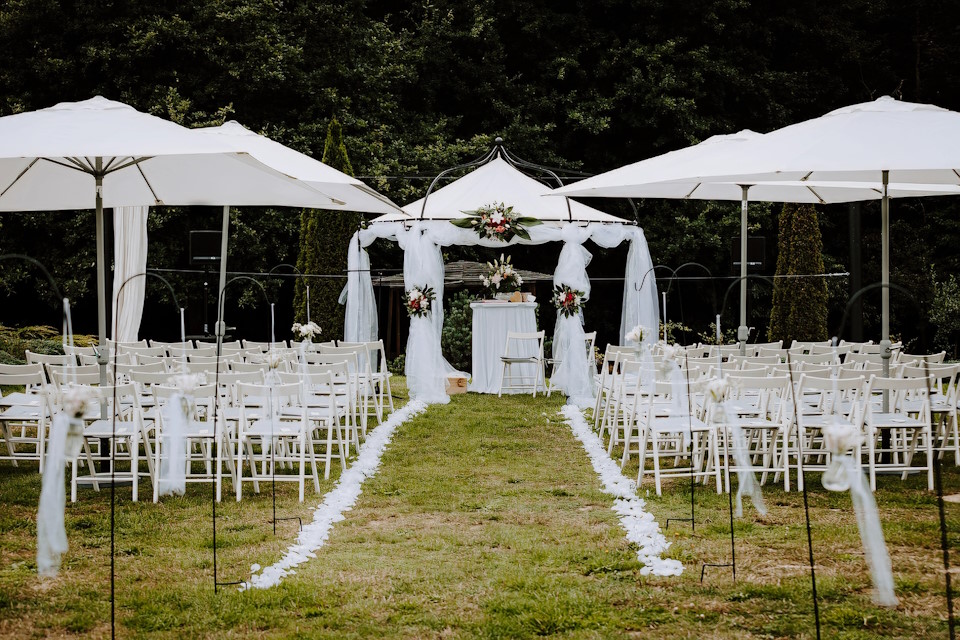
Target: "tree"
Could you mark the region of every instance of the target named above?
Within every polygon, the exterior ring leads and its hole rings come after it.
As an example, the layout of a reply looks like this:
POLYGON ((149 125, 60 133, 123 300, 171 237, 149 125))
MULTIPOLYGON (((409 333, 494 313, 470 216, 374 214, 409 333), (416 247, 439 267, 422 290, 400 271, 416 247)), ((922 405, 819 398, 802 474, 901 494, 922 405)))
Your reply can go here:
POLYGON ((784 277, 775 279, 769 330, 769 340, 783 340, 788 347, 793 340, 818 341, 827 339, 827 286, 824 278, 796 277, 823 273, 824 265, 822 250, 822 240, 817 212, 812 205, 785 204, 779 218, 778 254, 776 274, 784 277))
MULTIPOLYGON (((302 273, 328 276, 323 278, 310 278, 310 319, 319 324, 328 338, 342 338, 344 329, 344 310, 338 301, 345 282, 344 276, 347 266, 347 247, 360 222, 360 214, 321 210, 304 210, 301 214, 300 245, 297 266, 302 273)), ((352 176, 353 171, 343 139, 342 127, 334 116, 329 123, 322 161, 333 168, 352 176)), ((296 319, 306 322, 306 283, 298 278, 295 290, 294 305, 296 319)))

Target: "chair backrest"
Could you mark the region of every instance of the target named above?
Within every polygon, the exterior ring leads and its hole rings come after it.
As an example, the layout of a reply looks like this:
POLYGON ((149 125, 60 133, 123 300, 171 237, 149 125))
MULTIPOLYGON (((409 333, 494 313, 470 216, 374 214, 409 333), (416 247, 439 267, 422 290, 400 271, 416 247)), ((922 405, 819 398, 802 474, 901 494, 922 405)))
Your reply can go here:
POLYGON ((184 348, 191 349, 195 346, 192 340, 173 342, 153 340, 149 340, 149 346, 153 348, 165 348, 169 349, 171 348, 180 349, 184 348))
POLYGON ((778 341, 763 343, 748 343, 746 346, 746 353, 749 357, 750 355, 759 356, 763 354, 759 353, 761 349, 772 349, 781 350, 783 343, 782 339, 778 341))
POLYGON ((131 371, 129 374, 130 381, 138 385, 142 391, 147 387, 158 385, 166 385, 170 383, 170 379, 173 374, 169 372, 145 371, 131 371))
POLYGON ((141 365, 161 363, 167 366, 171 360, 164 355, 147 355, 137 353, 139 354, 135 354, 136 362, 141 365))
POLYGON ((839 364, 839 361, 836 355, 832 353, 818 354, 807 353, 803 354, 795 353, 791 352, 789 356, 789 361, 792 365, 803 364, 828 365, 836 363, 839 364))
POLYGON ((507 335, 503 355, 506 357, 536 357, 542 360, 543 356, 545 330, 531 333, 515 332, 508 332, 507 335))
POLYGON ((96 356, 97 351, 95 346, 87 346, 65 345, 63 346, 65 353, 77 356, 84 355, 89 355, 96 356))
POLYGON ((64 385, 70 383, 93 386, 99 385, 100 379, 99 365, 71 366, 47 365, 47 371, 56 393, 59 394, 60 388, 64 385))
MULTIPOLYGON (((859 353, 863 354, 869 354, 880 355, 882 351, 882 348, 880 344, 874 344, 868 343, 861 346, 859 353)), ((902 349, 902 343, 898 342, 891 345, 891 350, 894 355, 900 350, 902 349)))
POLYGON ((26 387, 27 391, 36 390, 44 391, 46 384, 46 379, 43 364, 34 364, 16 365, 0 364, 0 386, 22 386, 26 387))
POLYGON ((596 374, 597 370, 597 365, 595 351, 596 331, 585 333, 584 340, 585 338, 585 346, 587 357, 587 362, 591 375, 596 374))
POLYGON ((165 363, 161 362, 156 362, 151 364, 137 365, 117 365, 117 371, 118 375, 124 375, 129 377, 135 372, 164 373, 168 375, 165 363))
POLYGON ((945 350, 940 352, 932 354, 909 354, 901 352, 897 354, 897 363, 910 363, 912 362, 919 363, 925 362, 933 364, 943 363, 946 354, 945 350))
POLYGON ((258 349, 263 352, 269 351, 271 348, 288 348, 288 345, 286 341, 265 342, 257 341, 242 340, 237 342, 236 347, 241 347, 245 349, 258 349))
POLYGON ((781 347, 773 348, 775 347, 767 347, 762 345, 757 348, 757 356, 762 357, 767 357, 774 356, 778 357, 781 361, 785 361, 789 350, 781 347))
POLYGON ((269 368, 268 363, 250 362, 229 362, 229 370, 232 372, 242 373, 253 372, 258 372, 262 375, 265 375, 269 368))
POLYGON ((730 356, 728 361, 742 367, 749 364, 767 366, 781 363, 779 356, 774 355, 770 356, 738 356, 730 356))
POLYGON ((67 365, 76 364, 76 359, 74 355, 70 354, 44 354, 36 353, 26 350, 25 355, 28 364, 38 364, 67 365))
POLYGON ((716 358, 718 355, 723 358, 736 355, 740 355, 740 348, 738 344, 732 345, 710 345, 710 357, 716 358))

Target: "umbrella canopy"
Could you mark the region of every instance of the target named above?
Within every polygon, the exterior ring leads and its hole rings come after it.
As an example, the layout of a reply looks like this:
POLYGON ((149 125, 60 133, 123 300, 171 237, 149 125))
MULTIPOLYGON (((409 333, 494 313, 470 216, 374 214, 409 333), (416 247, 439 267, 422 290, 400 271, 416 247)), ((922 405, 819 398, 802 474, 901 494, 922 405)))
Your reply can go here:
MULTIPOLYGON (((713 136, 700 143, 618 168, 555 190, 550 194, 574 197, 624 197, 740 201, 743 196, 741 185, 750 184, 749 196, 752 201, 826 204, 881 199, 883 191, 879 184, 864 179, 863 174, 851 174, 841 180, 826 178, 800 180, 805 174, 769 175, 765 181, 743 181, 734 176, 723 176, 735 166, 732 156, 749 163, 760 143, 770 136, 743 129, 738 133, 713 136)), ((891 197, 913 197, 921 195, 939 195, 960 192, 956 186, 934 186, 919 184, 893 184, 889 190, 891 197)))
MULTIPOLYGON (((200 128, 193 131, 228 145, 237 151, 246 153, 268 167, 303 182, 343 203, 334 208, 350 211, 379 214, 402 213, 398 206, 360 181, 321 162, 252 131, 235 121, 230 121, 220 126, 200 128)), ((312 201, 303 205, 315 208, 332 208, 328 207, 317 207, 312 201)), ((296 206, 287 201, 290 206, 296 206)))
POLYGON ((822 116, 773 131, 743 147, 742 152, 726 157, 727 165, 699 173, 700 177, 737 182, 745 180, 753 181, 800 180, 808 182, 863 182, 881 185, 881 171, 887 171, 889 183, 905 183, 917 185, 957 185, 960 179, 960 117, 960 113, 932 105, 906 102, 885 96, 873 101, 839 108, 822 116))
MULTIPOLYGON (((956 173, 947 166, 960 166, 960 154, 953 147, 929 156, 926 151, 942 143, 941 135, 960 137, 960 115, 929 105, 915 105, 882 98, 874 102, 839 109, 819 119, 796 124, 765 135, 746 130, 734 134, 713 136, 702 143, 616 169, 556 190, 553 194, 570 196, 639 197, 741 201, 741 278, 746 276, 747 200, 822 204, 882 199, 886 213, 888 198, 960 194, 956 173), (893 145, 888 148, 884 132, 888 127, 897 131, 893 145), (888 176, 867 167, 902 167, 888 176)), ((746 339, 746 280, 741 280, 740 325, 738 336, 743 344, 746 339)), ((884 213, 884 265, 888 259, 888 236, 887 219, 884 213)), ((888 336, 888 313, 884 313, 883 335, 888 336)), ((884 282, 888 282, 888 268, 884 267, 884 282)), ((882 290, 885 301, 889 290, 882 290)))
POLYGON ((81 102, 61 103, 46 109, 0 117, 0 211, 33 211, 95 208, 97 191, 94 182, 98 173, 102 179, 102 205, 109 207, 144 205, 218 205, 226 203, 264 206, 289 201, 312 201, 315 206, 343 206, 337 199, 286 176, 224 142, 198 134, 173 122, 137 111, 130 106, 98 96, 81 102))
POLYGON ((406 217, 393 214, 379 218, 374 221, 403 221, 411 218, 433 220, 449 220, 466 217, 464 212, 494 203, 502 202, 513 207, 519 215, 533 217, 547 223, 574 222, 578 223, 597 222, 628 223, 628 221, 602 212, 582 204, 558 198, 542 198, 552 190, 542 183, 520 171, 501 157, 497 156, 466 175, 418 200, 403 207, 406 217))
MULTIPOLYGON (((898 182, 924 186, 913 195, 948 195, 958 193, 946 185, 956 185, 960 179, 960 113, 932 105, 904 102, 886 96, 873 101, 840 108, 819 117, 779 129, 743 146, 728 157, 727 168, 705 172, 698 177, 713 182, 730 182, 757 184, 770 181, 793 180, 815 183, 853 181, 870 183, 881 191, 882 254, 881 258, 882 310, 881 340, 889 346, 889 198, 897 195, 893 188, 898 182)), ((889 349, 884 349, 885 374, 889 363, 889 349)))
MULTIPOLYGON (((276 205, 290 201, 299 206, 307 199, 319 208, 343 203, 268 166, 225 143, 120 103, 100 97, 0 118, 0 211, 23 211, 96 208, 97 230, 99 339, 101 345, 106 343, 106 298, 103 217, 103 206, 160 205, 214 205, 226 203, 250 205, 276 205)), ((105 377, 106 359, 101 359, 101 377, 105 377)))

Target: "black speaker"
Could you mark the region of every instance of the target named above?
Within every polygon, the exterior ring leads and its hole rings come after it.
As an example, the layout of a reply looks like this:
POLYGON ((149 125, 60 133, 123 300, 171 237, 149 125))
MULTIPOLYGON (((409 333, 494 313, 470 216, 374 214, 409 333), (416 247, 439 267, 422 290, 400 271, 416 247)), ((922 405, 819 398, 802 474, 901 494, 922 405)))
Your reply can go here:
POLYGON ((218 264, 220 261, 221 244, 222 232, 218 230, 191 230, 189 238, 190 265, 207 265, 218 264))

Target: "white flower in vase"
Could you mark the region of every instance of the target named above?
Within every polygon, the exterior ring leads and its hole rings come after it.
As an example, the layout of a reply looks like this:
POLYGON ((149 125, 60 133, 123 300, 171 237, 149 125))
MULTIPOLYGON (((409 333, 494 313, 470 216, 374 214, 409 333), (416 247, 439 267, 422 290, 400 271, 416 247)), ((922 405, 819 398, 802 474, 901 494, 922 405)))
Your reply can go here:
POLYGON ((638 344, 642 343, 647 332, 646 328, 641 325, 637 325, 626 334, 625 339, 638 344))

